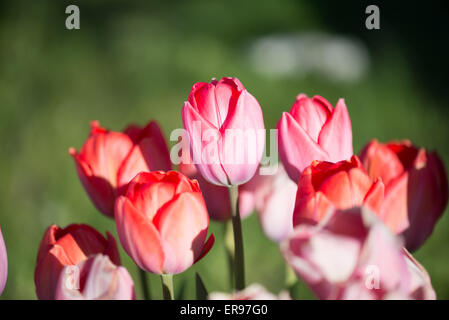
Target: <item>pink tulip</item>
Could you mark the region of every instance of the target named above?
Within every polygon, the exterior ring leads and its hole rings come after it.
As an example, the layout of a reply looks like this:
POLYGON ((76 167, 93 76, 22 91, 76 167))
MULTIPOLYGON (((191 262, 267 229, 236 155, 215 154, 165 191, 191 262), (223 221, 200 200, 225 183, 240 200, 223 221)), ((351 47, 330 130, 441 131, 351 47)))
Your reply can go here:
POLYGON ((140 171, 171 170, 171 163, 168 148, 162 132, 157 123, 151 120, 144 128, 132 124, 122 132, 109 131, 101 127, 97 121, 92 121, 90 135, 79 153, 73 148, 69 148, 69 152, 74 159, 79 177, 90 198, 99 211, 112 218, 114 214, 114 205, 116 197, 121 194, 128 182, 140 171))
POLYGON ((383 144, 373 140, 365 146, 361 154, 361 160, 369 175, 373 178, 381 178, 385 185, 385 193, 381 216, 382 220, 387 224, 394 233, 402 234, 405 238, 406 246, 409 250, 415 250, 420 247, 431 234, 436 223, 443 213, 448 203, 448 184, 447 175, 443 164, 437 153, 429 152, 422 148, 415 147, 410 141, 391 142, 383 144))
POLYGON ((208 300, 291 300, 291 298, 287 292, 280 292, 278 296, 266 290, 262 285, 258 284, 252 284, 243 290, 232 293, 213 292, 209 294, 208 300))
POLYGON ((237 185, 247 182, 255 173, 259 165, 265 145, 265 135, 263 118, 261 109, 257 101, 243 86, 237 78, 223 78, 219 81, 213 79, 211 83, 195 83, 182 110, 182 120, 190 138, 190 150, 195 164, 199 171, 206 180, 214 184, 224 186, 237 185))
POLYGON ((264 232, 272 241, 279 242, 285 239, 293 231, 293 213, 297 189, 297 184, 290 180, 282 165, 280 165, 274 175, 261 175, 257 173, 250 181, 239 187, 239 203, 241 212, 246 213, 256 210, 264 232))
POLYGON ((285 167, 290 178, 295 182, 297 182, 302 171, 311 164, 313 160, 336 162, 343 160, 347 160, 353 155, 351 122, 348 113, 344 100, 340 98, 334 110, 330 103, 325 99, 319 96, 309 98, 304 94, 299 94, 289 113, 285 111, 277 125, 279 132, 279 153, 281 160, 285 167))
POLYGON ((126 268, 114 265, 108 257, 101 254, 91 256, 74 266, 67 266, 61 271, 56 289, 55 300, 135 300, 134 284, 132 279, 126 268))
POLYGON ((320 299, 434 299, 434 293, 428 276, 424 269, 402 248, 402 241, 391 233, 389 229, 372 213, 366 208, 354 208, 344 211, 330 211, 326 220, 315 226, 305 224, 297 227, 291 237, 282 244, 282 250, 286 260, 300 278, 304 280, 320 299))
POLYGON ((6 247, 3 238, 2 233, 0 228, 0 295, 1 295, 5 287, 7 279, 8 271, 8 264, 6 247))
POLYGON ((180 173, 173 171, 166 172, 156 171, 151 173, 143 172, 137 175, 129 184, 126 193, 118 198, 116 202, 115 218, 118 236, 124 249, 137 265, 144 270, 159 274, 175 274, 183 272, 204 256, 212 246, 215 238, 211 235, 206 242, 209 223, 209 219, 206 207, 198 183, 189 179, 180 173))

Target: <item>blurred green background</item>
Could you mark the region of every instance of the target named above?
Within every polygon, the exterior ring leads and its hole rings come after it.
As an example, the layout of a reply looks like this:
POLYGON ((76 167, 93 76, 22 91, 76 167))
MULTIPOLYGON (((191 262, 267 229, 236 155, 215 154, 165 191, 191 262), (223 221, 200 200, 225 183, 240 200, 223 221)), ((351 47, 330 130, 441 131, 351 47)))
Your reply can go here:
MULTIPOLYGON (((380 3, 381 29, 370 31, 365 28, 365 9, 368 3, 279 0, 175 1, 91 1, 1 1, 0 9, 0 223, 8 251, 9 277, 2 299, 36 299, 33 276, 38 245, 46 228, 53 223, 63 226, 73 223, 87 223, 102 231, 110 230, 116 235, 114 222, 98 213, 90 202, 77 177, 73 162, 67 151, 70 146, 80 148, 88 134, 89 122, 94 119, 110 129, 121 130, 130 122, 145 123, 150 119, 158 120, 167 135, 174 129, 182 126, 180 111, 193 83, 228 76, 238 77, 262 105, 266 128, 273 128, 283 111, 288 111, 297 93, 320 94, 335 104, 339 97, 344 97, 352 119, 354 148, 357 152, 372 137, 382 140, 408 138, 420 146, 438 150, 447 168, 449 163, 449 120, 447 84, 448 64, 444 49, 432 49, 447 42, 447 12, 437 1, 428 8, 415 8, 410 5, 380 3), (365 54, 363 71, 355 79, 339 78, 317 67, 306 72, 299 70, 276 74, 263 72, 263 64, 255 65, 251 47, 260 38, 279 35, 303 35, 319 31, 332 39, 340 37, 354 40, 365 54), (77 3, 81 12, 81 30, 65 29, 65 6, 77 3)), ((255 214, 243 222, 248 283, 259 282, 275 293, 284 287, 285 270, 277 245, 269 241, 262 233, 255 214)), ((209 291, 225 291, 229 289, 222 237, 223 226, 213 222, 211 228, 218 239, 210 254, 184 274, 174 278, 178 296, 194 298, 194 272, 199 271, 209 291)), ((428 242, 415 254, 419 261, 427 268, 439 298, 449 299, 449 216, 446 211, 428 242)), ((123 251, 122 259, 135 280, 138 296, 140 289, 136 268, 123 251)), ((160 298, 160 282, 157 276, 149 275, 153 297, 160 298)), ((298 298, 311 298, 310 292, 302 285, 298 298)), ((358 61, 331 60, 331 67, 358 61)), ((275 57, 273 62, 289 62, 282 57, 275 57)))

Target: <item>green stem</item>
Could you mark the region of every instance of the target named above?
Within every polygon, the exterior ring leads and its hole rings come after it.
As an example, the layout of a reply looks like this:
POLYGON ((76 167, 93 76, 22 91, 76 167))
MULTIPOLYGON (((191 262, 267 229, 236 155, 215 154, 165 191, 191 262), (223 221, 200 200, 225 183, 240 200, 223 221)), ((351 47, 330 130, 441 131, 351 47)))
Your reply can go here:
POLYGON ((239 212, 238 201, 238 186, 230 186, 229 189, 231 207, 232 221, 234 240, 234 266, 235 290, 241 290, 245 288, 244 258, 243 240, 242 233, 241 221, 239 212))
POLYGON ((144 299, 146 300, 150 300, 151 298, 149 289, 148 284, 147 276, 145 271, 138 267, 140 280, 143 294, 144 299))
POLYGON ((234 242, 234 238, 232 224, 231 220, 229 220, 224 223, 224 234, 223 234, 225 246, 227 261, 228 263, 229 277, 230 289, 234 288, 234 247, 235 249, 234 242))
POLYGON ((161 276, 162 292, 164 301, 165 300, 174 300, 173 280, 173 275, 171 274, 162 274, 161 276))

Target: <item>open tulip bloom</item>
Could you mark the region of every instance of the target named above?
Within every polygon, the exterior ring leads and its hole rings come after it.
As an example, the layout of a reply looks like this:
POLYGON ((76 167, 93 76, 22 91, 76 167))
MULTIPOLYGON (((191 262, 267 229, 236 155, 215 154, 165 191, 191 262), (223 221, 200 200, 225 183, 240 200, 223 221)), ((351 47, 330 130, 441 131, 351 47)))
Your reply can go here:
MULTIPOLYGON (((106 216, 113 217, 120 244, 139 268, 144 298, 149 298, 145 271, 161 275, 163 299, 174 299, 173 275, 185 272, 209 252, 215 241, 213 234, 209 235, 209 219, 225 222, 224 242, 230 269, 232 293, 208 292, 200 276, 196 275, 197 299, 291 299, 293 292, 274 295, 258 284, 245 286, 245 276, 241 219, 256 211, 264 234, 278 244, 291 276, 301 278, 319 299, 436 299, 428 271, 407 251, 417 249, 426 241, 447 206, 449 195, 446 170, 438 154, 415 146, 407 140, 381 143, 374 139, 364 147, 359 156, 353 154, 351 121, 344 100, 340 98, 334 108, 324 97, 299 94, 289 112, 284 112, 277 124, 280 163, 261 164, 265 143, 264 119, 260 105, 237 78, 225 77, 218 81, 194 83, 181 112, 183 126, 180 144, 182 153, 171 152, 180 156, 179 171, 173 171, 168 146, 161 130, 156 122, 150 121, 146 126, 130 125, 122 133, 101 128, 97 121, 92 121, 90 134, 79 152, 70 148, 80 180, 95 207, 106 216)), ((110 233, 104 235, 86 224, 72 224, 64 228, 52 225, 46 230, 39 248, 34 275, 37 297, 41 299, 82 300, 116 299, 127 300, 135 299, 134 281, 121 263, 116 241, 110 233)), ((4 291, 8 270, 6 248, 0 229, 0 294, 4 291)), ((292 279, 288 278, 286 286, 292 289, 292 279)))

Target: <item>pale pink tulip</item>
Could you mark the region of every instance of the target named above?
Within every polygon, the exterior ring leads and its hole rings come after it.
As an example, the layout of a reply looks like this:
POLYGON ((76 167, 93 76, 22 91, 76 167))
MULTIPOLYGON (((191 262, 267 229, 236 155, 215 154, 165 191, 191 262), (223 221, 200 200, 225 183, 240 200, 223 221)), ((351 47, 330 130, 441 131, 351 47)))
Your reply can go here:
POLYGON ((309 98, 304 94, 299 94, 289 113, 285 111, 277 125, 279 132, 279 154, 282 161, 290 178, 296 183, 300 176, 301 172, 315 160, 334 162, 347 160, 353 155, 351 122, 349 116, 344 100, 340 98, 335 108, 325 99, 319 96, 309 98))
POLYGON ((194 84, 188 98, 182 110, 182 118, 184 126, 190 136, 190 149, 195 165, 205 179, 214 184, 225 186, 244 184, 254 175, 259 165, 265 145, 265 135, 262 111, 256 99, 246 90, 237 78, 223 78, 219 82, 214 79, 209 83, 202 82, 194 84))
POLYGON ((434 295, 427 273, 403 249, 401 239, 397 237, 372 213, 366 208, 354 208, 344 211, 329 211, 327 218, 319 224, 314 226, 305 224, 297 227, 290 238, 282 244, 282 250, 287 261, 299 277, 305 281, 319 299, 433 299, 434 295))
POLYGON ((76 265, 70 266, 65 266, 60 275, 56 290, 55 299, 58 300, 135 300, 134 283, 128 271, 123 267, 114 265, 106 255, 98 254, 92 256, 76 265))

